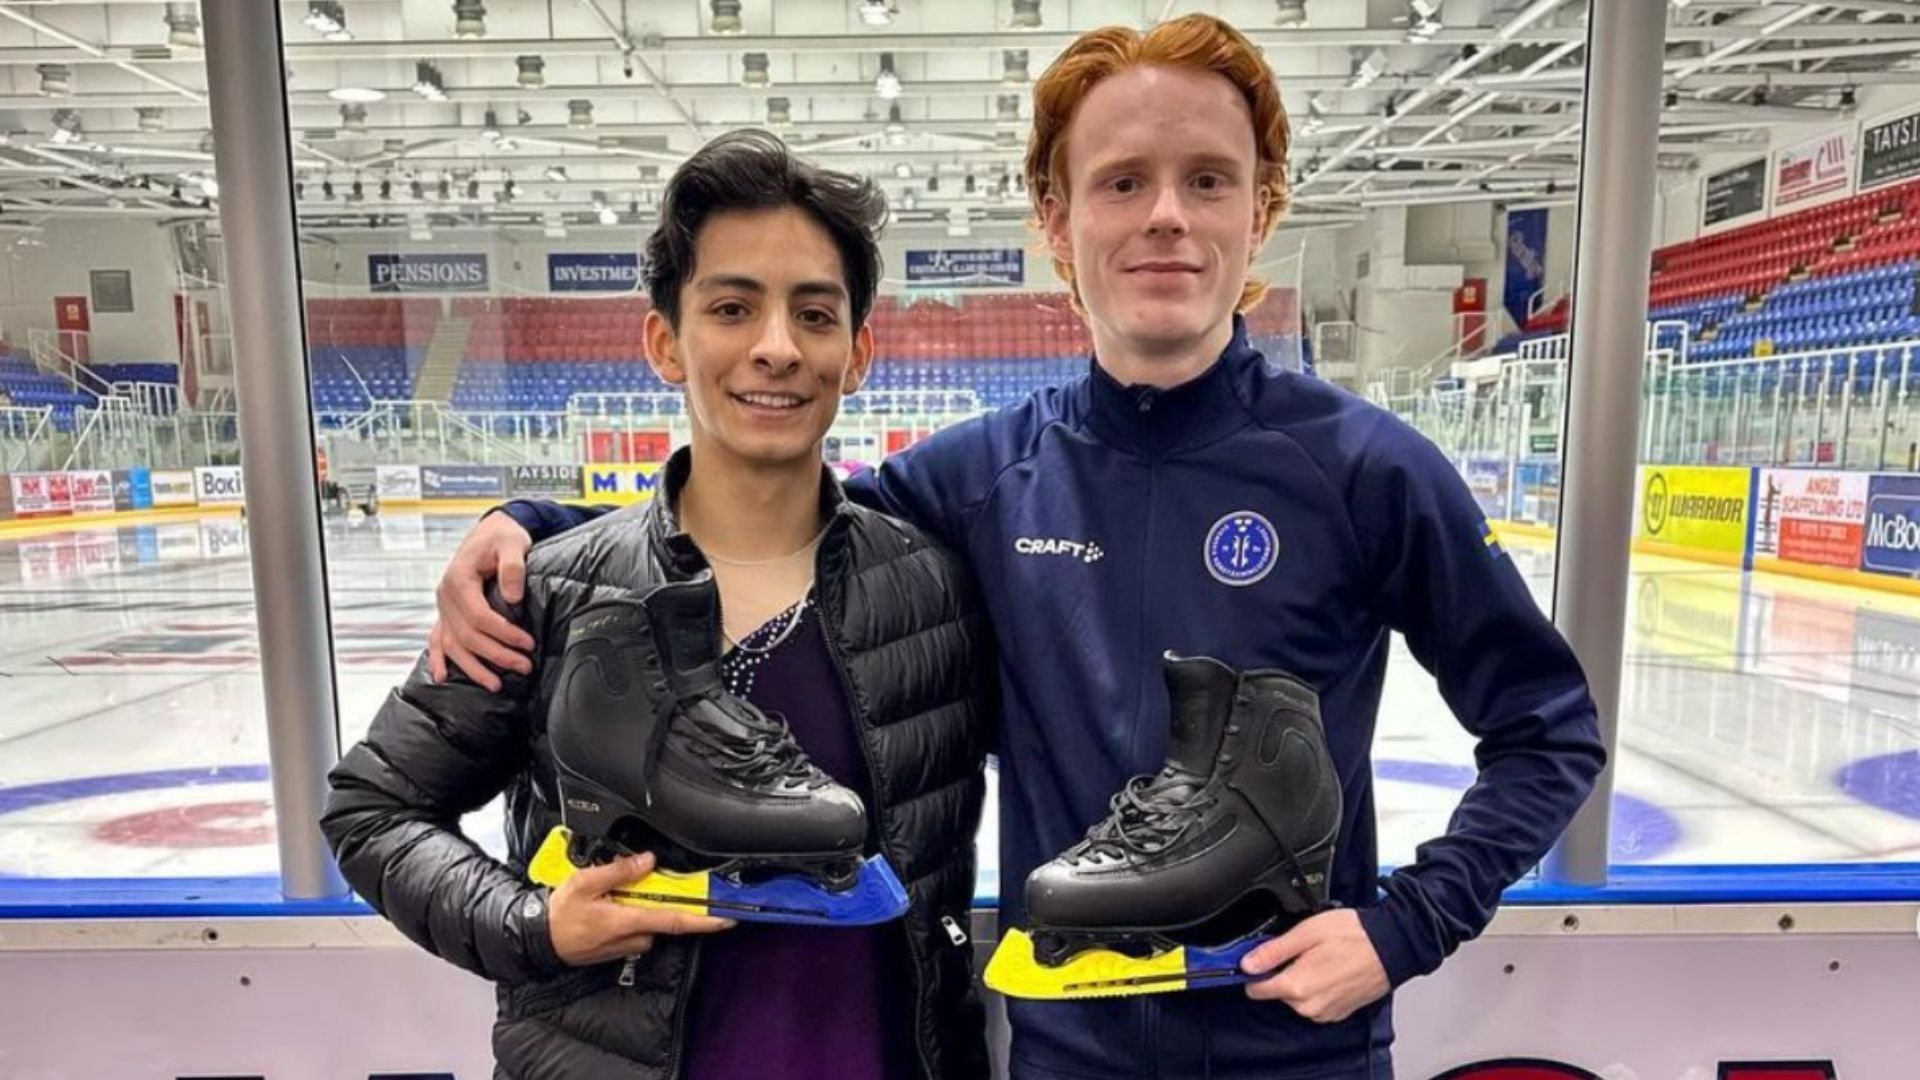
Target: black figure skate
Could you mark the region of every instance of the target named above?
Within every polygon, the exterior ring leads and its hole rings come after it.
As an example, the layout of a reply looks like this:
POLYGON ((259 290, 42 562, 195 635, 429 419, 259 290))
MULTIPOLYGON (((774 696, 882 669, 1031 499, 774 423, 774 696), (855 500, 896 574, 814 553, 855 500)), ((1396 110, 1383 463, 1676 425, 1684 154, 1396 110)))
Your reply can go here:
POLYGON ((1271 670, 1241 672, 1208 658, 1180 659, 1168 654, 1164 671, 1171 699, 1172 732, 1166 764, 1158 774, 1133 778, 1112 801, 1109 816, 1091 828, 1084 840, 1028 877, 1025 894, 1030 933, 1013 928, 1005 935, 985 974, 988 986, 1017 998, 1064 999, 1153 993, 1248 982, 1238 963, 1259 942, 1328 907, 1329 876, 1341 817, 1341 791, 1320 720, 1317 694, 1291 676, 1271 670))
POLYGON ((548 732, 556 768, 563 824, 549 836, 529 868, 535 881, 556 886, 577 869, 639 851, 654 851, 659 869, 614 897, 645 906, 666 906, 752 921, 853 926, 888 921, 905 911, 907 894, 882 856, 861 857, 868 823, 859 795, 835 782, 808 759, 783 721, 724 691, 719 672, 719 599, 713 578, 659 586, 644 597, 595 600, 572 618, 548 732))

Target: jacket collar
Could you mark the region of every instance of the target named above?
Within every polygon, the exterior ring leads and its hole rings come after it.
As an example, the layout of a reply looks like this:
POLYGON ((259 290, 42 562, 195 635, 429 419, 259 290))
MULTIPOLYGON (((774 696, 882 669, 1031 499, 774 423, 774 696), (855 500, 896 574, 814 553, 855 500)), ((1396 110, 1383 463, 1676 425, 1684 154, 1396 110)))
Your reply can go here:
POLYGON ((1113 447, 1151 456, 1168 454, 1216 440, 1244 425, 1247 417, 1245 397, 1250 379, 1266 370, 1264 358, 1248 341, 1244 317, 1234 316, 1232 338, 1217 361, 1201 375, 1169 389, 1144 385, 1123 386, 1093 359, 1087 385, 1090 425, 1096 436, 1113 447))
MULTIPOLYGON (((647 508, 646 522, 649 542, 678 577, 690 577, 709 569, 709 564, 692 539, 681 527, 677 511, 678 499, 691 475, 692 447, 684 446, 672 454, 666 463, 654 498, 647 508)), ((851 507, 837 474, 823 462, 820 471, 820 507, 827 526, 822 541, 822 553, 836 549, 845 532, 850 517, 851 507)))

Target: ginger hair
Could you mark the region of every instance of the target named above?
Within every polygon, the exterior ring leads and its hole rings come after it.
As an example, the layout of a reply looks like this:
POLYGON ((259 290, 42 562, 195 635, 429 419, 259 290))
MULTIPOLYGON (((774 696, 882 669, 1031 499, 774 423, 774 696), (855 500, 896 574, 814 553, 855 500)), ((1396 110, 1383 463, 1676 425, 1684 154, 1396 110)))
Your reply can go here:
MULTIPOLYGON (((1043 73, 1033 88, 1033 124, 1024 164, 1024 175, 1034 214, 1032 224, 1044 232, 1045 200, 1051 195, 1068 202, 1066 136, 1080 106, 1094 87, 1107 78, 1136 67, 1157 66, 1215 73, 1227 79, 1241 93, 1251 112, 1256 147, 1255 212, 1263 224, 1256 250, 1265 244, 1287 209, 1290 197, 1286 163, 1292 134, 1275 76, 1258 47, 1228 23, 1209 15, 1193 14, 1169 21, 1145 32, 1126 27, 1106 27, 1079 36, 1043 73)), ((1245 311, 1256 305, 1267 291, 1267 282, 1248 276, 1237 310, 1245 311)), ((1076 310, 1082 305, 1072 266, 1055 257, 1055 272, 1068 283, 1076 310)))

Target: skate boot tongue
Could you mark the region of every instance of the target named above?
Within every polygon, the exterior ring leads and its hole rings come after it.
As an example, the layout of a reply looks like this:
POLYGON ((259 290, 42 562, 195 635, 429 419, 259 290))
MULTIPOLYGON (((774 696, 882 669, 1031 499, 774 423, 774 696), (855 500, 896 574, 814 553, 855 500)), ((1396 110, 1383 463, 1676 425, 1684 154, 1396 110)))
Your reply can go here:
POLYGON ((1220 751, 1239 680, 1236 671, 1210 658, 1181 659, 1169 653, 1164 662, 1164 676, 1169 692, 1171 715, 1171 733, 1162 780, 1173 773, 1191 774, 1196 786, 1212 773, 1215 759, 1220 751))

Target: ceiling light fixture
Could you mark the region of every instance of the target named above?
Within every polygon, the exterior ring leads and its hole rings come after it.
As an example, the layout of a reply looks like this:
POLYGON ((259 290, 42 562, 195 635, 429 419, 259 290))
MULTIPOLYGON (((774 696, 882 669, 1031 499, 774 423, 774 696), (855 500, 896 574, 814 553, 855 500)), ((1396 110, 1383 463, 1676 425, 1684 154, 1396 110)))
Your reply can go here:
POLYGON ((443 76, 437 67, 429 61, 422 60, 416 62, 416 80, 412 88, 416 94, 429 101, 442 102, 447 100, 443 76))
POLYGON ((522 55, 516 57, 517 75, 517 84, 523 88, 532 89, 542 88, 545 84, 544 69, 545 63, 543 58, 537 55, 522 55))
POLYGON ((200 22, 195 5, 190 3, 167 3, 163 17, 168 29, 167 45, 171 48, 197 49, 201 47, 200 22))
POLYGON ((769 61, 768 54, 761 52, 744 53, 741 80, 741 85, 747 87, 766 87, 770 85, 769 61))
POLYGON ((49 97, 66 97, 71 95, 73 90, 71 69, 66 64, 47 63, 36 66, 40 79, 40 93, 49 97))
POLYGON ((455 18, 455 38, 462 40, 475 40, 485 38, 487 33, 485 20, 486 10, 483 0, 454 0, 453 7, 455 18))
POLYGON ((898 98, 903 90, 903 85, 894 68, 894 60, 892 52, 882 52, 880 56, 880 71, 875 80, 875 93, 882 99, 890 100, 898 98))
POLYGON ((744 25, 741 16, 742 0, 710 0, 710 7, 712 14, 710 25, 711 32, 717 35, 730 36, 744 33, 744 25))
POLYGON ((888 0, 862 0, 859 15, 863 24, 870 27, 879 27, 889 25, 893 20, 895 12, 888 0))
POLYGON ((82 124, 79 115, 71 109, 60 109, 54 114, 51 138, 57 144, 63 145, 79 141, 82 136, 82 124))
POLYGON ((340 0, 310 0, 304 22, 310 29, 331 41, 344 41, 352 39, 352 34, 348 31, 344 8, 340 0))
POLYGON ((1016 49, 1003 51, 1003 83, 1010 85, 1021 85, 1029 81, 1029 54, 1027 49, 1016 49))

